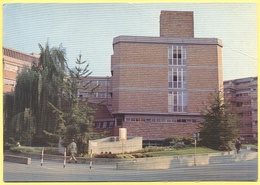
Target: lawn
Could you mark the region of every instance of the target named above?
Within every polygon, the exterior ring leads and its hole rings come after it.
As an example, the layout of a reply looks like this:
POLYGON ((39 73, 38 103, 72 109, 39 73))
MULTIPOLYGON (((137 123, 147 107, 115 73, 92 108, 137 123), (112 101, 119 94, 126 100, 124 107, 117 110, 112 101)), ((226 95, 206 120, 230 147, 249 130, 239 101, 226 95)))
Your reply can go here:
MULTIPOLYGON (((155 157, 164 156, 182 155, 186 155, 193 154, 195 153, 195 148, 193 147, 188 147, 190 148, 186 148, 175 150, 177 149, 172 149, 161 151, 152 152, 148 152, 145 154, 149 154, 155 157)), ((221 151, 202 147, 196 147, 196 155, 197 154, 201 154, 214 153, 218 153, 221 151)))

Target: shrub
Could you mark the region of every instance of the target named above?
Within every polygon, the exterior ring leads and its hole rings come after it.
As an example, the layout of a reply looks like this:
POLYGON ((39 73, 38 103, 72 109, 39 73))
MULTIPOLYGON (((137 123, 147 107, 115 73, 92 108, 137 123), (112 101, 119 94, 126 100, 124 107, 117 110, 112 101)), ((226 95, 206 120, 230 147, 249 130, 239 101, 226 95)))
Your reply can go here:
POLYGON ((35 152, 35 151, 32 147, 28 147, 22 146, 20 147, 14 147, 10 148, 10 151, 16 153, 22 153, 31 152, 35 152))
POLYGON ((171 137, 164 139, 163 142, 163 146, 170 146, 172 141, 175 140, 171 137))
POLYGON ((133 153, 132 155, 136 158, 142 158, 147 157, 151 157, 153 156, 149 154, 139 153, 133 153))
POLYGON ((140 153, 133 153, 132 155, 136 158, 140 158, 146 156, 144 154, 140 153))
POLYGON ((172 147, 172 148, 177 149, 181 149, 186 147, 186 145, 182 143, 175 143, 172 147))
POLYGON ((184 137, 183 136, 182 141, 185 145, 191 145, 194 140, 193 138, 188 137, 184 137))
POLYGON ((5 142, 4 145, 4 150, 9 150, 10 148, 15 147, 15 144, 13 144, 5 142))
POLYGON ((99 154, 95 155, 95 158, 117 158, 117 155, 116 154, 108 153, 101 153, 103 154, 99 154))
POLYGON ((140 153, 144 153, 151 152, 162 151, 166 149, 163 147, 146 147, 144 148, 135 152, 140 153))
POLYGON ((133 155, 129 154, 117 154, 117 158, 120 159, 130 159, 135 158, 133 155))

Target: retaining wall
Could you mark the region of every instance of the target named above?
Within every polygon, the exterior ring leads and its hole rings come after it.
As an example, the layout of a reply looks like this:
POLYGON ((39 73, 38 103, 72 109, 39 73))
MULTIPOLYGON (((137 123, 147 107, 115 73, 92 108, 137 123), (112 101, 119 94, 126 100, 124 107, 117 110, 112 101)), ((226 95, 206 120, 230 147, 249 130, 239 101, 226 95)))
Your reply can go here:
POLYGON ((117 165, 117 169, 124 170, 130 170, 162 169, 166 169, 182 167, 193 166, 200 166, 212 164, 219 164, 235 162, 242 161, 251 160, 255 158, 257 158, 258 154, 257 152, 248 152, 237 154, 233 153, 235 152, 230 153, 226 152, 227 153, 214 154, 210 154, 196 155, 194 158, 194 155, 183 156, 163 157, 142 158, 138 158, 131 161, 126 161, 118 162, 117 165))
POLYGON ((4 161, 13 162, 15 163, 26 164, 28 165, 31 164, 31 158, 22 156, 9 155, 5 155, 4 157, 4 161))

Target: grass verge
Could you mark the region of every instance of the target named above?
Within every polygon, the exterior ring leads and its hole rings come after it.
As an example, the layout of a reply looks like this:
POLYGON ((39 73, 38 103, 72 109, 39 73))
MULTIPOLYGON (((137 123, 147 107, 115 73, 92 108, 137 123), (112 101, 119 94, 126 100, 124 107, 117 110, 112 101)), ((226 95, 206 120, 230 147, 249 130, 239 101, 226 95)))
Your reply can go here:
MULTIPOLYGON (((167 156, 180 155, 184 155, 195 154, 195 148, 193 147, 189 147, 191 148, 185 148, 177 150, 175 149, 171 149, 162 151, 150 152, 145 153, 151 155, 154 157, 167 156)), ((203 154, 214 153, 218 153, 222 151, 201 147, 196 147, 196 154, 203 154)))

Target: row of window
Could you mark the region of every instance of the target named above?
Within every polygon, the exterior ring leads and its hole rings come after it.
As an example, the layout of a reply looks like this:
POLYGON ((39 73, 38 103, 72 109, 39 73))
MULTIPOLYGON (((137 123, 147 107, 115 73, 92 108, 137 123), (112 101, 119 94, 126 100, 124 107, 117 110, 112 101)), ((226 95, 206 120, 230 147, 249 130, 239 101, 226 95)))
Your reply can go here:
POLYGON ((94 124, 94 128, 110 128, 114 127, 115 123, 112 121, 110 122, 95 122, 94 124))
POLYGON ((186 77, 187 79, 186 58, 186 47, 184 46, 178 46, 174 45, 168 47, 168 62, 169 60, 168 67, 168 87, 169 91, 168 96, 168 112, 187 112, 187 92, 185 91, 187 87, 187 82, 186 77), (183 89, 182 91, 179 89, 183 89))
POLYGON ((180 123, 195 123, 198 121, 195 119, 184 119, 168 118, 142 118, 138 117, 136 118, 132 118, 126 117, 125 120, 127 122, 144 122, 151 123, 149 122, 158 123, 177 123, 175 122, 180 123))
POLYGON ((236 102, 236 106, 239 107, 246 106, 250 106, 251 105, 251 101, 246 101, 248 102, 236 102))
POLYGON ((110 81, 106 80, 84 80, 82 83, 82 85, 87 85, 88 84, 94 86, 110 86, 110 81))
POLYGON ((248 96, 248 93, 240 93, 235 95, 237 96, 235 97, 248 96))
POLYGON ((88 92, 81 92, 79 95, 80 98, 86 97, 97 98, 111 98, 112 97, 112 93, 102 92, 97 92, 90 95, 89 94, 88 92))
POLYGON ((252 112, 250 111, 246 111, 248 112, 242 112, 237 114, 242 117, 245 116, 252 116, 252 112))
POLYGON ((16 86, 14 85, 16 85, 16 81, 14 80, 8 79, 4 79, 4 85, 16 86))
POLYGON ((16 72, 20 71, 20 68, 18 66, 5 63, 3 63, 3 66, 5 70, 16 72))

